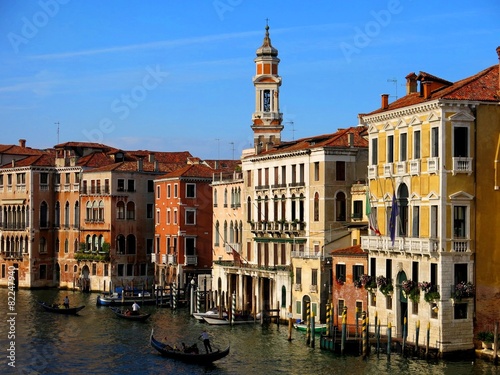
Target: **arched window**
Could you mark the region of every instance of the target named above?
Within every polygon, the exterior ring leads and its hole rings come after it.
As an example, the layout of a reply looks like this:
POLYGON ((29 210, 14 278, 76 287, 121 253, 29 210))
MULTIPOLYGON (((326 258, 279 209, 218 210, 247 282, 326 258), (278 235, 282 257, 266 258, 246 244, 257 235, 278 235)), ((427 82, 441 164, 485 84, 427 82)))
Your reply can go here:
POLYGON ((59 227, 60 225, 60 203, 57 201, 55 204, 55 210, 54 225, 55 227, 59 227))
POLYGON ((250 197, 248 197, 247 202, 247 222, 251 222, 252 220, 252 202, 250 197))
POLYGON ((281 295, 282 295, 281 300, 281 307, 284 308, 286 307, 286 296, 287 298, 286 287, 284 286, 282 286, 281 295))
POLYGON ((127 205, 127 220, 135 220, 135 203, 133 202, 128 202, 127 205))
POLYGON ((233 221, 230 222, 229 234, 230 238, 229 242, 232 243, 234 243, 234 232, 233 221))
POLYGON ((408 202, 409 194, 407 186, 404 183, 399 186, 397 195, 398 211, 399 217, 396 218, 397 226, 396 224, 397 231, 396 229, 396 234, 400 236, 406 237, 408 233, 408 202))
POLYGON ((79 227, 80 220, 79 219, 80 211, 79 206, 79 202, 77 201, 75 202, 74 211, 74 227, 77 228, 79 227))
POLYGON ((43 201, 40 206, 40 227, 45 228, 49 227, 48 226, 48 214, 49 214, 48 210, 48 206, 46 202, 44 201, 43 201))
POLYGON ((118 235, 116 240, 117 252, 119 254, 125 254, 125 238, 122 234, 118 235))
POLYGON ((220 229, 220 225, 218 220, 217 219, 215 226, 215 237, 214 246, 219 246, 220 229))
POLYGON ((314 221, 319 221, 319 194, 317 191, 314 196, 314 221))
POLYGON ((92 236, 88 235, 86 237, 86 251, 90 251, 91 249, 91 237, 92 236))
POLYGON ((269 199, 267 195, 265 196, 264 205, 264 219, 266 222, 269 221, 269 199))
POLYGON ((335 209, 336 221, 345 221, 346 219, 346 197, 344 193, 339 191, 336 195, 335 202, 335 209))
POLYGON ((92 221, 97 221, 99 216, 98 215, 98 211, 99 207, 98 206, 98 202, 96 201, 94 201, 92 205, 92 221))
POLYGON ((64 223, 65 228, 69 228, 70 216, 70 205, 68 201, 67 201, 65 205, 64 223))
POLYGON ((125 220, 125 204, 123 201, 119 201, 118 203, 117 201, 117 219, 125 220))
POLYGON ((104 202, 101 200, 98 205, 98 220, 101 222, 105 221, 104 220, 104 202))
POLYGON ((92 204, 89 200, 86 204, 86 216, 85 220, 87 221, 91 221, 92 219, 92 204))
POLYGON ((224 222, 224 227, 223 240, 224 244, 223 245, 225 246, 227 242, 227 232, 228 228, 227 221, 224 222))
POLYGON ((69 241, 66 237, 64 245, 64 251, 65 253, 69 253, 69 241))
POLYGON ((92 237, 92 243, 91 248, 92 252, 96 252, 97 250, 97 236, 94 234, 92 237))
POLYGON ((217 189, 214 189, 213 198, 213 206, 216 207, 217 207, 217 189))
POLYGON ((227 203, 228 197, 227 198, 228 193, 227 192, 227 188, 225 188, 224 193, 224 207, 227 207, 227 203))

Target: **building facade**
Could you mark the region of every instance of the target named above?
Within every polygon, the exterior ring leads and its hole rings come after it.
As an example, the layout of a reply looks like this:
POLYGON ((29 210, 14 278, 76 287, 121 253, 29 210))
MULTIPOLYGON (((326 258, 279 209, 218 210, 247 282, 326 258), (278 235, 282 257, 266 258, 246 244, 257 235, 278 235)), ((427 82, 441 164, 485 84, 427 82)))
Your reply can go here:
POLYGON ((390 277, 394 285, 394 295, 385 298, 378 290, 376 303, 369 306, 369 314, 392 323, 394 334, 401 338, 405 318, 408 323, 408 337, 414 337, 417 323, 422 327, 430 326, 430 343, 443 353, 472 349, 474 345, 474 327, 498 320, 498 311, 478 309, 497 302, 498 279, 490 264, 499 258, 495 247, 498 239, 491 229, 491 222, 497 220, 496 205, 498 198, 495 188, 493 167, 497 152, 493 140, 498 138, 500 128, 498 64, 472 76, 453 83, 423 72, 407 75, 407 95, 390 104, 387 95, 382 95, 382 107, 368 114, 360 115, 360 121, 369 128, 370 154, 368 172, 371 212, 380 234, 371 231, 369 235, 362 238, 362 248, 369 253, 369 274, 390 277), (393 304, 386 303, 386 298, 392 298, 393 304))

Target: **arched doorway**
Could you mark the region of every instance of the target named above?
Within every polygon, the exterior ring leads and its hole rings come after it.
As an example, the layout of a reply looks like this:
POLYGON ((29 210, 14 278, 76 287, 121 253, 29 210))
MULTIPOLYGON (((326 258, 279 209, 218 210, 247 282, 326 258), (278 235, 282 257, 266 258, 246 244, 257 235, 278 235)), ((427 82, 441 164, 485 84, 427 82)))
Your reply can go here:
POLYGON ((85 264, 82 268, 81 275, 81 291, 84 292, 90 292, 90 280, 89 276, 90 272, 89 267, 86 265, 85 264))
POLYGON ((402 336, 402 329, 404 325, 405 317, 408 323, 408 302, 407 298, 403 292, 403 290, 401 287, 402 283, 408 279, 404 271, 400 271, 397 276, 397 297, 399 300, 399 307, 397 313, 399 315, 399 319, 397 319, 397 335, 398 337, 402 336))
POLYGON ((60 284, 60 280, 61 272, 59 263, 56 263, 54 269, 54 281, 57 286, 60 284))
POLYGON ((302 299, 302 304, 303 308, 302 309, 302 318, 301 316, 302 321, 307 322, 307 316, 308 304, 309 306, 309 314, 311 310, 310 301, 311 301, 309 296, 308 295, 304 295, 302 299))

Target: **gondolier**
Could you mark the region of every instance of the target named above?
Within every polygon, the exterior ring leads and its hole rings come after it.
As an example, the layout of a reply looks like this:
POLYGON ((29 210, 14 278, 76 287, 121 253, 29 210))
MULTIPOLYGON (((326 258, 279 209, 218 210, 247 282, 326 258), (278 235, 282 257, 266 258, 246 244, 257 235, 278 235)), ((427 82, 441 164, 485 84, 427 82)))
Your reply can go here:
POLYGON ((212 348, 211 348, 209 336, 205 329, 203 330, 200 336, 200 337, 203 341, 205 347, 206 353, 212 352, 212 348))
POLYGON ((140 307, 137 303, 135 300, 132 306, 132 313, 135 315, 139 314, 140 307))

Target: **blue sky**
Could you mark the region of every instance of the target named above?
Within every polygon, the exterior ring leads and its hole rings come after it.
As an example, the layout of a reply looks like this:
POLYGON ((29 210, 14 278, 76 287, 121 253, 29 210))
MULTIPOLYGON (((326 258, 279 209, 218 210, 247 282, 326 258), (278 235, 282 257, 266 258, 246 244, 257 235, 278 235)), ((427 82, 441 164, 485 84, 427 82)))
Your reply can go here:
POLYGON ((356 125, 358 113, 365 113, 380 107, 380 94, 389 93, 391 101, 405 93, 405 75, 412 72, 424 71, 451 81, 462 79, 499 62, 495 50, 500 44, 500 3, 496 0, 422 2, 414 0, 367 1, 269 1, 251 0, 147 1, 47 0, 31 1, 1 0, 0 5, 0 115, 1 127, 0 144, 15 144, 23 137, 31 147, 48 148, 60 142, 75 141, 99 142, 123 149, 146 149, 160 151, 187 151, 204 159, 239 158, 241 150, 252 146, 251 117, 254 107, 253 77, 255 52, 262 43, 267 17, 269 22, 272 45, 279 50, 281 83, 280 103, 285 125, 281 139, 288 140, 333 132, 340 128, 356 125))

